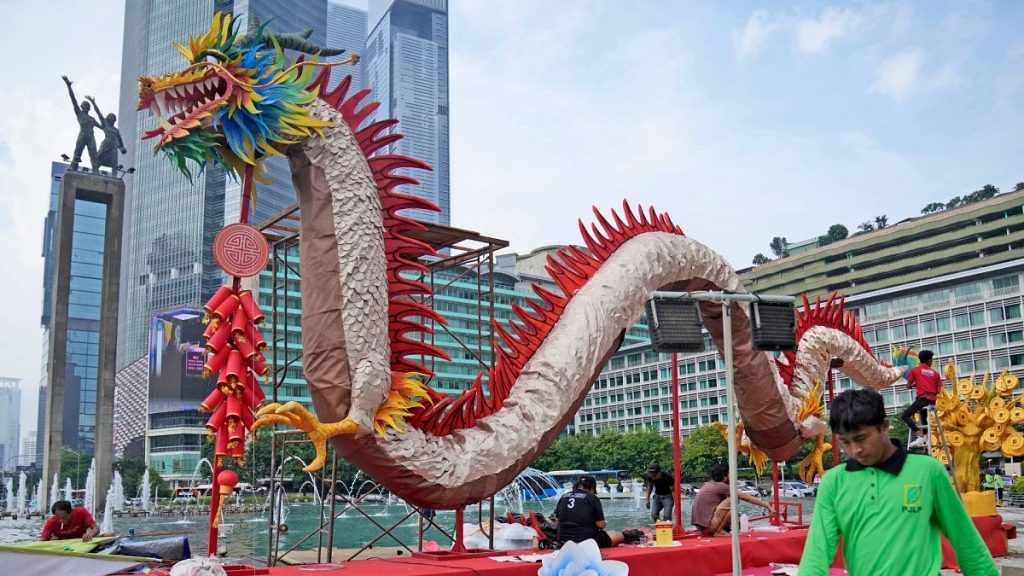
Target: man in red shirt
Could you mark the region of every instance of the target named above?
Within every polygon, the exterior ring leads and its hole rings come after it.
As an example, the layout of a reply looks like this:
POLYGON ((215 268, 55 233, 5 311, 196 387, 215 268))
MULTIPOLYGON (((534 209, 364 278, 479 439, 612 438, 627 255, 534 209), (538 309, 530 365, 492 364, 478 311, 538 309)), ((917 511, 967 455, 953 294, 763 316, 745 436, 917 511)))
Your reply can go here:
POLYGON ((88 542, 99 533, 99 529, 90 513, 83 507, 73 508, 69 501, 62 500, 54 503, 51 509, 54 515, 45 523, 41 536, 41 540, 58 540, 76 538, 81 538, 83 542, 88 542))
POLYGON ((907 384, 916 386, 916 398, 901 415, 901 419, 906 422, 911 432, 918 437, 909 443, 908 447, 913 448, 923 445, 927 442, 923 431, 919 430, 914 418, 914 414, 918 414, 922 425, 927 425, 927 407, 935 405, 938 391, 942 389, 942 382, 940 374, 932 368, 933 351, 927 350, 921 350, 918 356, 920 364, 909 371, 906 378, 907 384))

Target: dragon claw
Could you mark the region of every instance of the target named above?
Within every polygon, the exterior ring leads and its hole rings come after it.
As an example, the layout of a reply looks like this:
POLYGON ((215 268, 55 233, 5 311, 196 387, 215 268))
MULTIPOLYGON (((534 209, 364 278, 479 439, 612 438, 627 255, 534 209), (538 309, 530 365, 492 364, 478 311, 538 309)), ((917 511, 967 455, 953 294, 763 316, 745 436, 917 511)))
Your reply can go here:
POLYGON ((303 472, 314 472, 320 470, 326 462, 326 443, 328 439, 344 434, 354 434, 358 432, 359 428, 357 423, 349 417, 335 423, 323 423, 313 414, 298 402, 291 401, 284 404, 272 403, 265 406, 257 413, 257 419, 252 426, 253 433, 262 426, 281 424, 297 428, 305 432, 316 451, 316 457, 310 464, 303 468, 303 472))

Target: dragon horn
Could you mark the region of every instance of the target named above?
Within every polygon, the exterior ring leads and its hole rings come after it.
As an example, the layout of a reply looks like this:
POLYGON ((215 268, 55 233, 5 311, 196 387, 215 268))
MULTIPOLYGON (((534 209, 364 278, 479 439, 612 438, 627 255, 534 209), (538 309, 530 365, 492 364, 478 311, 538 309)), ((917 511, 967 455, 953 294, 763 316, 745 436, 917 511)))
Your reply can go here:
POLYGON ((346 49, 321 47, 296 34, 265 34, 267 38, 274 36, 281 48, 289 49, 308 54, 318 54, 322 56, 335 56, 345 53, 346 49))

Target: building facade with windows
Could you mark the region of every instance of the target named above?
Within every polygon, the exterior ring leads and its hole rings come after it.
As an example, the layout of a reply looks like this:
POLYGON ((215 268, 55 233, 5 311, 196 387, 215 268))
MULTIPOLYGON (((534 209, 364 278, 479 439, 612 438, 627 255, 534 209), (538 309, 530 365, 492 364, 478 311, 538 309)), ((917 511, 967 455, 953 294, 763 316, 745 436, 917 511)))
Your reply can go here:
POLYGON ((371 31, 366 41, 364 74, 367 86, 372 89, 371 97, 382 102, 374 115, 373 120, 393 118, 400 121, 398 129, 405 137, 380 152, 410 156, 428 163, 432 168, 431 172, 400 170, 421 181, 419 186, 406 188, 403 192, 427 199, 439 207, 441 211, 408 210, 408 216, 418 219, 446 225, 450 224, 448 30, 447 0, 369 0, 369 26, 371 31))
MULTIPOLYGON (((961 376, 1000 372, 1004 368, 1024 379, 1024 330, 1021 319, 1024 264, 1024 192, 1014 192, 974 204, 907 221, 747 270, 741 276, 748 290, 766 293, 827 298, 834 289, 846 295, 846 309, 855 313, 876 358, 889 362, 893 345, 934 350, 936 367, 952 361, 961 376)), ((667 435, 672 432, 671 355, 655 353, 647 343, 623 347, 607 364, 574 420, 576 431, 595 433, 608 430, 656 429, 667 435)), ((679 356, 681 434, 685 436, 696 427, 726 419, 725 372, 720 358, 707 339, 704 353, 679 356)), ((882 391, 888 410, 893 413, 912 401, 914 393, 901 382, 882 391)), ((855 382, 836 371, 836 391, 853 387, 855 382)))

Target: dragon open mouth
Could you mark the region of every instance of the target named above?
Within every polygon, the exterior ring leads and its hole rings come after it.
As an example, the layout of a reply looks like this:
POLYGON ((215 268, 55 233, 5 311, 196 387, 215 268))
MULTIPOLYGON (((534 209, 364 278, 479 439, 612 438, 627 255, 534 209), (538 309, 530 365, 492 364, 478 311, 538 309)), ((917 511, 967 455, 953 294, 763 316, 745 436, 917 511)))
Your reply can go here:
POLYGON ((192 128, 199 126, 203 120, 209 118, 213 109, 222 104, 230 97, 232 90, 232 83, 215 74, 191 82, 173 85, 163 89, 145 94, 140 101, 139 110, 148 109, 158 118, 159 126, 145 133, 143 140, 163 135, 156 146, 157 150, 174 139, 186 136, 192 128))

